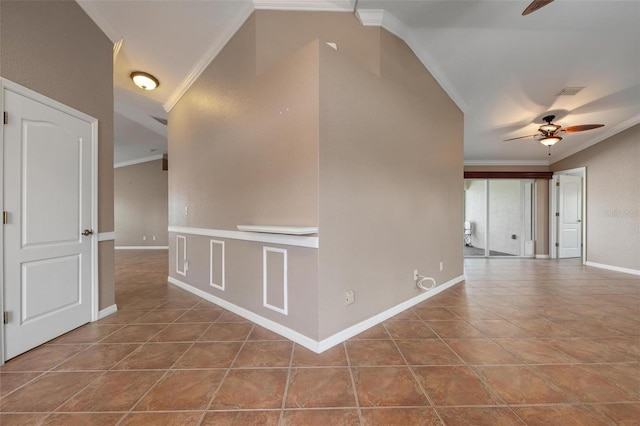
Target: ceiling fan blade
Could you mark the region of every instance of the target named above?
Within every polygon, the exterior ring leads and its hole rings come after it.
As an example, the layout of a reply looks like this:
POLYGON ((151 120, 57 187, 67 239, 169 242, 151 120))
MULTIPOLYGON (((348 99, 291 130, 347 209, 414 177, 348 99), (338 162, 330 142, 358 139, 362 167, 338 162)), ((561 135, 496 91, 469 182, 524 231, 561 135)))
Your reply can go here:
POLYGON ((587 124, 585 125, 579 125, 567 127, 562 130, 566 131, 568 133, 578 132, 590 130, 602 127, 605 125, 603 124, 587 124))
POLYGON ((525 16, 531 13, 536 11, 552 2, 554 0, 533 0, 531 4, 528 5, 526 9, 522 12, 522 16, 525 16))
POLYGON ((520 139, 522 139, 532 137, 538 136, 538 134, 533 134, 535 135, 530 135, 518 137, 505 140, 504 141, 504 142, 509 141, 520 139))

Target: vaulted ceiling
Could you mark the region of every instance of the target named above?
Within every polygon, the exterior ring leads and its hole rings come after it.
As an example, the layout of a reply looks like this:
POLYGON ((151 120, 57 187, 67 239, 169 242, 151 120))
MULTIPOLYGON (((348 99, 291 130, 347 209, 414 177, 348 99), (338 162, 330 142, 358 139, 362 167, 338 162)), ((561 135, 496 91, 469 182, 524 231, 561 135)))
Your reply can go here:
POLYGON ((166 127, 153 118, 166 118, 169 110, 255 9, 264 9, 355 12, 363 25, 380 25, 405 40, 465 114, 464 155, 466 164, 514 164, 545 165, 566 157, 640 122, 640 0, 557 0, 527 16, 520 15, 530 0, 491 1, 481 0, 357 0, 310 0, 112 1, 108 0, 76 0, 115 44, 114 80, 116 120, 116 163, 166 153, 166 127), (536 133, 543 117, 550 113, 556 116, 555 122, 563 126, 598 123, 606 126, 594 130, 563 135, 564 140, 552 147, 551 153, 532 137, 509 142, 502 140, 536 133), (136 70, 151 72, 161 81, 159 89, 144 93, 132 84, 128 74, 136 70), (557 96, 566 87, 584 88, 573 96, 557 96))

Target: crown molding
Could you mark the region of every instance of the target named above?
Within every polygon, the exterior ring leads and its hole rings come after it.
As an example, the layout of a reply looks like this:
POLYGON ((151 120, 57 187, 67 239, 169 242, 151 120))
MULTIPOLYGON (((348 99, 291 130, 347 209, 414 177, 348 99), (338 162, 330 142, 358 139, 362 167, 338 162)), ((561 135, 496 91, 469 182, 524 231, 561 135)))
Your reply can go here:
POLYGON ((237 19, 230 21, 224 30, 221 36, 214 40, 209 49, 204 53, 191 71, 176 88, 163 105, 164 111, 169 112, 210 64, 250 16, 253 12, 254 8, 252 3, 246 3, 244 9, 237 14, 237 19))
POLYGON ((464 163, 465 166, 548 166, 549 164, 548 160, 465 160, 464 163))
POLYGON ((606 131, 582 144, 556 157, 555 156, 551 159, 550 164, 553 164, 584 150, 600 142, 626 130, 631 127, 640 123, 640 114, 639 114, 617 125, 610 128, 606 131))
POLYGON ((351 0, 307 0, 302 5, 300 1, 282 0, 253 0, 253 4, 256 10, 278 10, 311 11, 351 12, 354 10, 355 2, 351 0))

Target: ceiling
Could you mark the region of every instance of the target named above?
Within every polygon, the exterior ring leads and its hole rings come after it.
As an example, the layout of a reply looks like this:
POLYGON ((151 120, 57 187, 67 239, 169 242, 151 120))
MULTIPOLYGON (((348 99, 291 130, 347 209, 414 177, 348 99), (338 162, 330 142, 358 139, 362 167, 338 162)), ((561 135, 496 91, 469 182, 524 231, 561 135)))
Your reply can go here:
MULTIPOLYGON (((555 162, 640 122, 640 0, 558 0, 527 16, 520 16, 530 0, 491 1, 475 0, 358 0, 357 13, 363 25, 380 25, 404 39, 465 114, 464 152, 465 164, 509 165, 545 165, 555 162), (535 134, 545 115, 556 114, 556 123, 565 126, 600 123, 605 127, 585 132, 568 134, 550 151, 531 137, 503 143, 504 139, 535 134), (577 95, 555 96, 566 87, 585 87, 577 95)), ((166 118, 167 113, 255 9, 354 11, 355 0, 278 0, 140 1, 76 0, 114 43, 115 131, 115 163, 122 163, 166 153, 166 127, 151 117, 166 118), (153 73, 162 82, 154 92, 143 92, 133 85, 128 76, 134 69, 153 73)))

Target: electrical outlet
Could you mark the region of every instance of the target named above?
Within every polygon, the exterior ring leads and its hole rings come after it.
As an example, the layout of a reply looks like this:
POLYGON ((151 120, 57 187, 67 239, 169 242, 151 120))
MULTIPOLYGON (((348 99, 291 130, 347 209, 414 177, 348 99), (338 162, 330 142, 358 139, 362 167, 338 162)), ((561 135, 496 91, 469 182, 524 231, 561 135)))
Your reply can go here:
POLYGON ((146 241, 147 237, 146 239, 146 235, 143 235, 142 238, 143 241, 146 241))
POLYGON ((152 236, 152 240, 155 241, 156 241, 156 236, 152 236))
POLYGON ((345 292, 345 305, 349 305, 354 303, 355 301, 355 295, 353 290, 350 290, 345 292))
POLYGON ((416 281, 418 280, 418 270, 416 269, 414 269, 413 274, 413 280, 416 281))
POLYGON ((439 267, 440 271, 443 271, 444 267, 443 261, 440 261, 439 267))
POLYGON ((184 216, 188 216, 188 207, 186 204, 184 207, 184 216))

